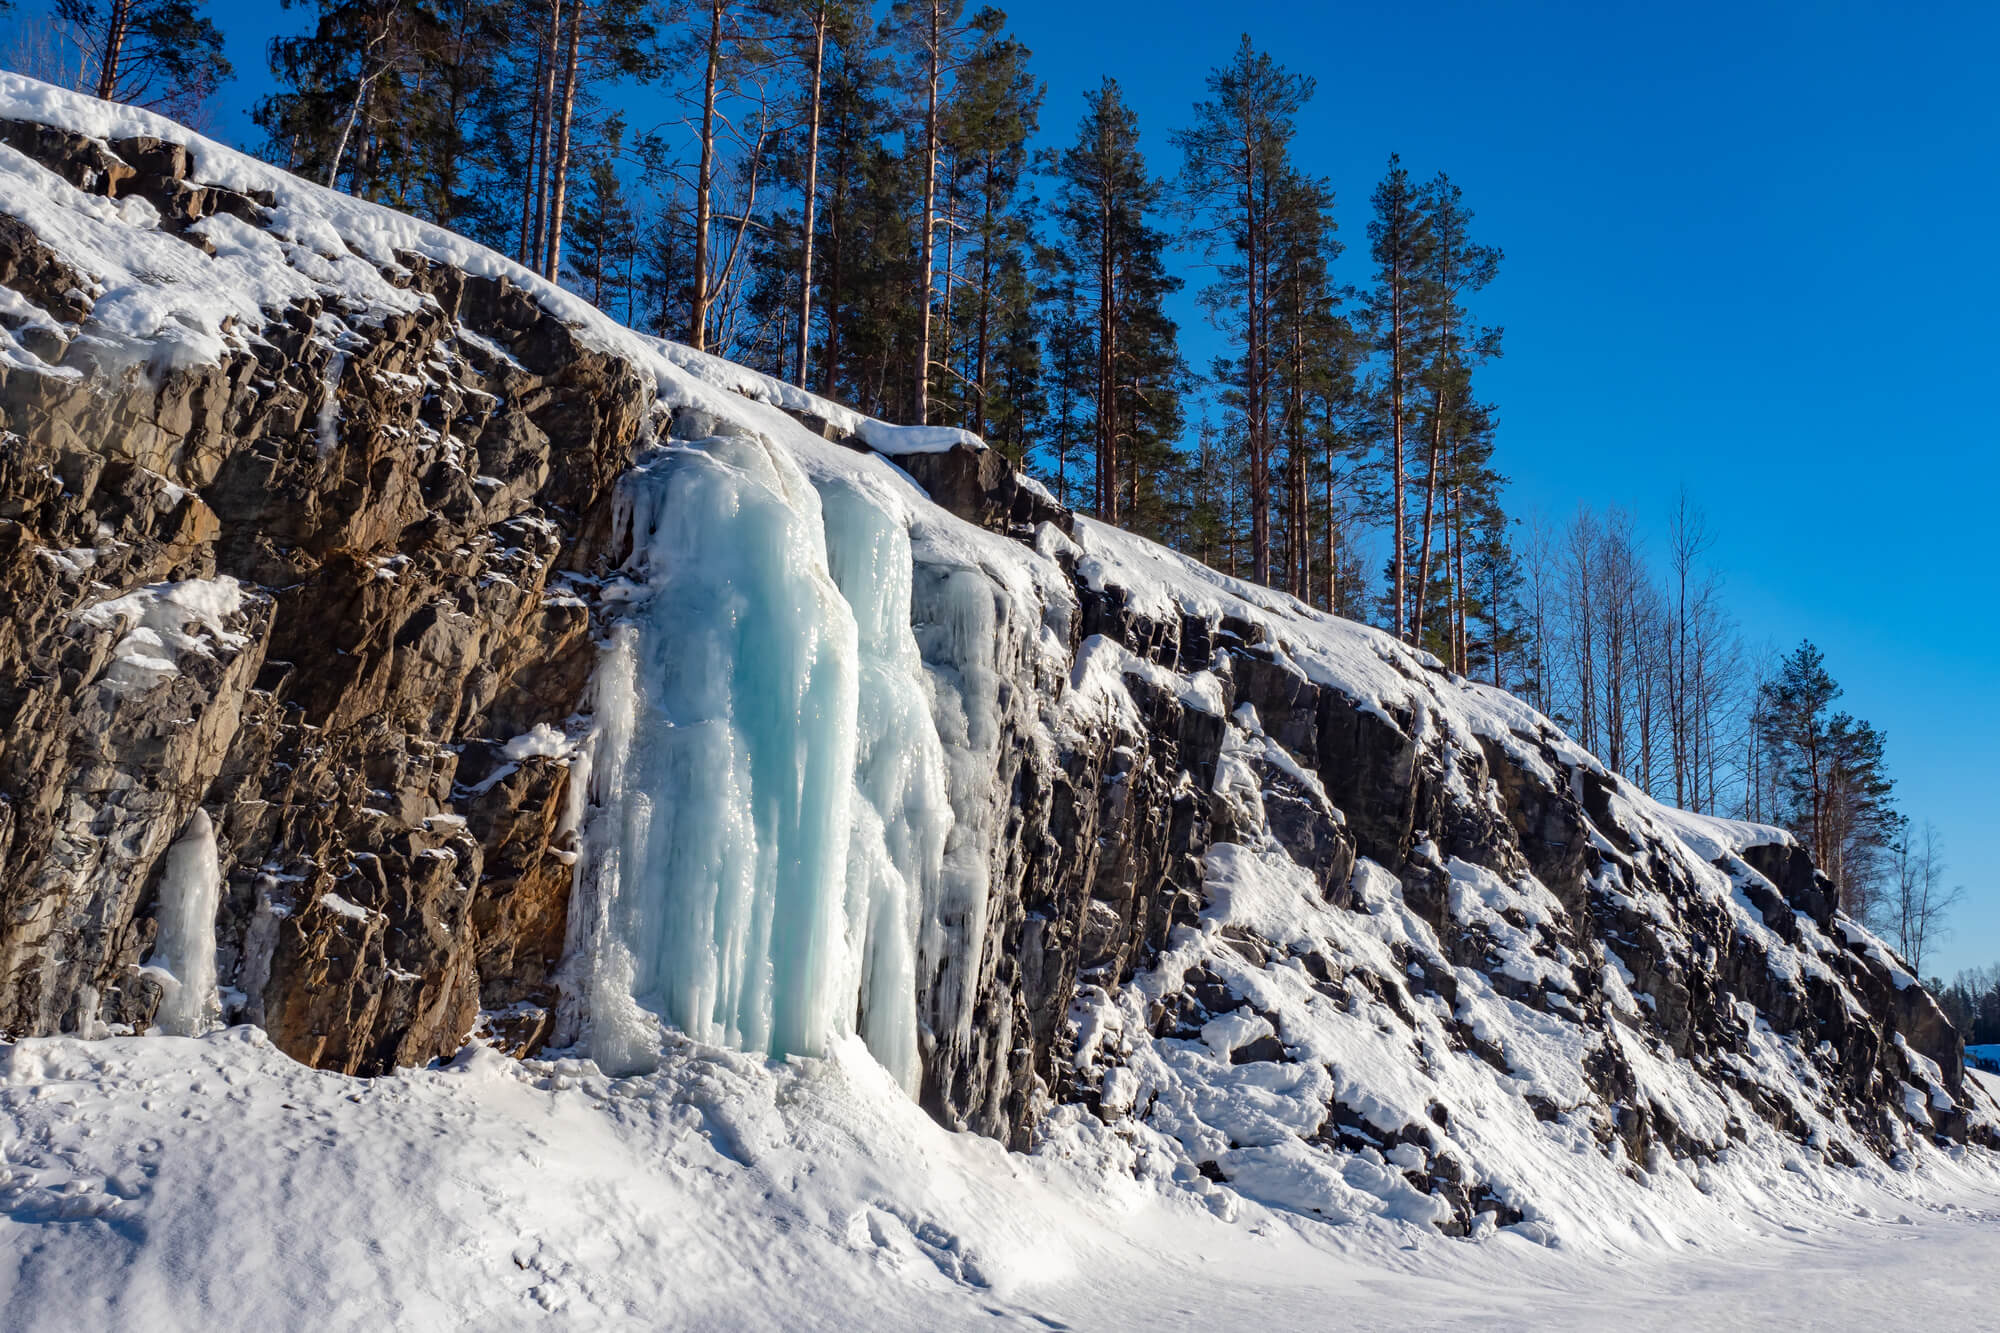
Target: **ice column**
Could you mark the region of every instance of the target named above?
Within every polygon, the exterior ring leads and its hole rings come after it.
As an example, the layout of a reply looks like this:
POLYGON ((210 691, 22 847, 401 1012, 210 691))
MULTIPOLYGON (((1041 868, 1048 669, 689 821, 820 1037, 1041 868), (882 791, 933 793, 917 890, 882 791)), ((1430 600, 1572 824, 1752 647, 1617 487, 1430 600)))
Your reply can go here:
POLYGON ((936 734, 929 727, 908 619, 908 538, 858 491, 836 491, 825 522, 819 495, 787 452, 754 438, 723 437, 653 452, 622 483, 632 549, 623 586, 630 613, 613 628, 592 689, 597 729, 589 778, 592 800, 571 923, 571 969, 565 985, 564 1034, 613 1072, 649 1067, 661 1018, 701 1040, 779 1055, 821 1053, 832 1035, 857 1029, 906 1087, 916 1078, 913 881, 934 873, 948 821, 936 734), (828 565, 830 526, 840 576, 828 565))
POLYGON ((831 573, 855 616, 858 647, 858 695, 855 794, 849 865, 849 923, 852 955, 860 960, 859 1009, 861 1034, 878 1059, 914 1094, 921 1070, 918 1044, 916 951, 920 912, 936 900, 943 856, 952 821, 943 751, 931 713, 922 659, 911 626, 912 554, 907 528, 851 482, 835 480, 820 487, 831 573))
POLYGON ((165 990, 154 1020, 155 1028, 170 1035, 198 1036, 221 1025, 221 1007, 218 982, 215 925, 222 879, 212 823, 206 812, 197 807, 180 839, 169 848, 158 894, 158 935, 148 964, 165 990))
POLYGON ((1020 647, 994 581, 976 567, 946 562, 925 562, 918 567, 914 597, 922 657, 928 668, 936 729, 945 753, 950 802, 955 814, 935 890, 921 906, 917 964, 928 982, 926 1023, 937 1039, 963 1049, 969 1041, 988 926, 994 834, 1010 794, 1000 786, 1000 752, 1007 735, 1002 699, 1022 693, 1001 671, 1002 657, 1018 657, 1020 647))

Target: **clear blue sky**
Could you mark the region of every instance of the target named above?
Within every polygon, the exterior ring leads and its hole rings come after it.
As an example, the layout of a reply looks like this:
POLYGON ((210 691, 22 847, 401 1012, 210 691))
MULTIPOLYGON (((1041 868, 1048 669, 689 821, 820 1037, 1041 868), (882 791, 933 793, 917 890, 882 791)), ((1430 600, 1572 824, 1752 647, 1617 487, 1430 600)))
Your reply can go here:
MULTIPOLYGON (((2000 227, 2000 127, 1993 74, 2000 6, 1842 2, 1213 4, 1166 0, 1022 0, 1006 7, 1048 85, 1043 139, 1067 140, 1087 89, 1112 74, 1137 110, 1156 169, 1173 167, 1168 140, 1242 31, 1319 87, 1301 126, 1301 158, 1336 185, 1350 282, 1363 280, 1367 193, 1393 150, 1417 173, 1448 169, 1478 213, 1480 234, 1508 255, 1480 313, 1506 328, 1506 356, 1483 381, 1501 413, 1500 457, 1517 511, 1620 503, 1636 510, 1657 551, 1665 509, 1684 482, 1714 522, 1730 602, 1750 640, 1788 647, 1811 635, 1848 691, 1844 705, 1886 729, 1902 808, 1939 824, 1970 898, 1930 971, 2000 961, 2000 855, 1993 764, 2000 749, 1991 498, 2000 487, 1994 411, 2000 274, 1990 254, 2000 227)), ((214 130, 254 147, 245 109, 261 87, 263 40, 308 22, 301 9, 214 3, 240 72, 214 130)), ((1191 359, 1204 365, 1215 341, 1190 307, 1182 318, 1191 359)))

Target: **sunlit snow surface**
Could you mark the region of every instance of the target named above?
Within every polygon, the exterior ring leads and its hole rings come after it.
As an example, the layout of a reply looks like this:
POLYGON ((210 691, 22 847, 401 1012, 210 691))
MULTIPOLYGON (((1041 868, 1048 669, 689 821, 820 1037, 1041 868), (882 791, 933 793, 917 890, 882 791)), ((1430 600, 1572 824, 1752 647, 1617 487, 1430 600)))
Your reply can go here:
POLYGON ((1242 1202, 1223 1217, 1197 1196, 1124 1172, 1107 1143, 1076 1131, 1033 1158, 933 1125, 852 1038, 836 1042, 832 1059, 775 1066, 748 1055, 673 1041, 656 1073, 612 1081, 577 1065, 518 1063, 475 1050, 446 1068, 363 1081, 308 1070, 280 1055, 252 1028, 200 1039, 32 1040, 0 1051, 0 1327, 16 1330, 516 1329, 923 1330, 987 1327, 1039 1330, 1400 1328, 1514 1330, 1993 1327, 1992 1261, 2000 1238, 2000 1183, 1947 1161, 1924 1181, 1836 1174, 1814 1181, 1778 1172, 1759 1199, 1707 1208, 1696 1241, 1546 1249, 1507 1233, 1471 1246, 1412 1223, 1333 1228, 1242 1202))

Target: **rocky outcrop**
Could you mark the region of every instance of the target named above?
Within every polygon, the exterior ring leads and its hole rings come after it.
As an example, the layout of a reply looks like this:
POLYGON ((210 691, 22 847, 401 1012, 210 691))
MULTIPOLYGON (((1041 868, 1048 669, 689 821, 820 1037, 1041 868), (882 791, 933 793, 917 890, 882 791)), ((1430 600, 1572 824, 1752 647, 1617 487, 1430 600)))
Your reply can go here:
MULTIPOLYGON (((0 399, 0 718, 0 1026, 15 1033, 147 1026, 158 992, 140 968, 151 944, 150 881, 198 803, 212 814, 229 879, 219 934, 233 1017, 263 1024, 293 1056, 328 1068, 371 1073, 457 1050, 485 1007, 531 1045, 551 1004, 567 909, 567 767, 544 757, 509 758, 507 741, 573 713, 595 660, 589 612, 560 571, 589 566, 612 487, 629 462, 649 399, 634 368, 579 344, 563 323, 504 279, 475 278, 412 258, 391 276, 421 301, 408 315, 310 301, 273 312, 215 364, 161 365, 92 333, 89 275, 71 271, 20 222, 0 228, 0 276, 52 332, 25 342, 43 368, 9 370, 0 399), (142 608, 115 609, 124 593, 232 583, 245 591, 224 620, 184 628, 195 642, 163 673, 120 670, 149 631, 142 608)), ((189 153, 151 139, 109 143, 17 123, 0 126, 0 139, 100 197, 148 199, 181 228, 223 210, 251 218, 270 204, 189 179, 189 153)))
POLYGON ((961 444, 941 451, 895 454, 896 463, 939 504, 965 520, 1000 533, 1031 532, 1045 521, 1068 531, 1071 517, 1042 486, 1023 474, 995 449, 977 449, 961 444))
MULTIPOLYGON (((1035 596, 918 539, 912 628, 939 689, 978 690, 991 719, 956 805, 989 802, 990 819, 958 821, 987 870, 982 929, 920 989, 923 1103, 938 1119, 1026 1147, 1063 1107, 1170 1137, 1195 1179, 1271 1194, 1275 1159, 1317 1186, 1286 1205, 1330 1213, 1353 1183, 1451 1231, 1530 1219, 1533 1189, 1480 1148, 1480 1118, 1517 1114, 1629 1173, 1718 1160, 1736 1143, 1779 1139, 1827 1160, 1896 1153, 1911 1137, 1991 1138, 1993 1121, 1961 1079, 1959 1038, 1892 954, 1836 910, 1832 888, 1781 835, 1661 812, 1528 711, 1388 642, 1075 519, 993 452, 960 445, 894 460, 938 503, 1047 576, 1035 596), (991 583, 993 626, 970 639, 955 623, 968 579, 991 583), (1408 1086, 1390 1097, 1357 1052, 1378 1046, 1408 1086), (1276 1106, 1247 1129, 1216 1107, 1276 1106)), ((363 262, 379 293, 314 278, 252 320, 231 316, 201 356, 134 333, 100 280, 0 205, 0 902, 0 1028, 11 1034, 146 1029, 161 997, 149 958, 165 854, 200 807, 213 823, 227 881, 217 933, 226 1017, 263 1026, 286 1053, 321 1067, 366 1074, 448 1055, 476 1030, 518 1055, 548 1040, 567 935, 581 793, 573 763, 600 633, 616 612, 616 485, 649 437, 739 431, 712 399, 677 398, 635 345, 608 345, 495 262, 460 263, 285 230, 274 189, 210 178, 179 143, 7 121, 0 142, 46 168, 103 220, 219 263, 257 244, 303 275, 363 262)), ((770 387, 755 395, 828 437, 841 411, 770 387)))
MULTIPOLYGON (((994 851, 1008 909, 987 946, 977 1029, 1012 1047, 1011 1062, 989 1049, 940 1049, 928 1067, 926 1100, 940 1117, 1027 1145, 1052 1102, 1098 1103, 1109 1067, 1077 1046, 1079 1024, 1047 1021, 1054 997, 1116 992, 1159 957, 1175 926, 1197 926, 1204 905, 1203 854, 1221 844, 1273 843, 1332 905, 1366 911, 1355 870, 1363 862, 1393 873, 1401 899, 1421 922, 1430 950, 1405 948, 1398 969, 1377 972, 1334 954, 1304 954, 1321 988, 1358 983, 1414 1034, 1426 1003, 1458 1007, 1465 974, 1515 1003, 1586 1029, 1627 1028, 1643 1048, 1684 1061, 1740 1096, 1744 1110, 1802 1140, 1827 1141, 1813 1126, 1837 1121, 1872 1152, 1893 1154, 1914 1105, 1918 1130, 1947 1139, 1992 1135, 1967 1118, 1959 1042, 1927 995, 1865 931, 1835 914, 1833 888, 1795 845, 1766 829, 1690 865, 1685 832, 1658 825, 1623 786, 1549 728, 1465 737, 1436 721, 1470 685, 1411 655, 1383 656, 1402 675, 1403 700, 1364 698, 1308 675, 1281 643, 1284 619, 1227 609, 1168 615, 1137 603, 1118 569, 1088 560, 1067 540, 994 519, 1012 500, 968 488, 960 466, 932 497, 966 518, 1056 551, 1078 601, 1067 647, 1072 658, 1109 658, 1134 709, 1080 730, 1050 727, 1053 745, 1010 744, 1019 762, 1001 773, 1015 818, 994 851), (1495 911, 1466 894, 1467 866, 1547 892, 1548 914, 1531 922, 1527 901, 1495 911), (1763 1026, 1812 1053, 1813 1070, 1798 1082, 1770 1077, 1763 1026), (1233 781, 1217 774, 1226 747, 1238 766, 1233 781), (1203 677, 1216 698, 1189 706, 1203 677)), ((1621 1041, 1594 1041, 1583 1068, 1601 1141, 1641 1165, 1659 1153, 1700 1158, 1725 1151, 1643 1085, 1621 1041)), ((1238 1008, 1254 985, 1220 978, 1285 966, 1287 944, 1233 926, 1222 933, 1228 966, 1195 968, 1152 1004, 1152 1036, 1185 1039, 1238 1008)), ((1426 1194, 1451 1200, 1450 1224, 1463 1231, 1494 1197, 1449 1154, 1419 1182, 1426 1194)), ((1505 1072, 1513 1067, 1495 1036, 1449 1018, 1451 1041, 1505 1072)), ((1266 1035, 1231 1051, 1232 1063, 1295 1063, 1274 1017, 1266 1035)), ((1437 1125, 1376 1125, 1373 1148, 1441 1139, 1437 1125)), ((1365 1146, 1335 1100, 1322 1137, 1356 1151, 1365 1146)), ((1830 1140, 1823 1150, 1837 1161, 1853 1149, 1830 1140)))

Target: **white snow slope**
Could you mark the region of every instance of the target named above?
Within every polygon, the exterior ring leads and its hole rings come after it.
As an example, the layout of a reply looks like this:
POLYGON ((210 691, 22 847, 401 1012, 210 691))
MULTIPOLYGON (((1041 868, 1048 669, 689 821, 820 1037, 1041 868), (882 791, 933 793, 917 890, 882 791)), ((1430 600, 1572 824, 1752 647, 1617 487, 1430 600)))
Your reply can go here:
POLYGON ((1200 1196, 1112 1171, 1083 1134, 1030 1158, 932 1124, 855 1042, 828 1058, 781 1064, 675 1041, 658 1073, 612 1081, 583 1064, 516 1063, 475 1047, 449 1067, 362 1081, 307 1070, 274 1051, 253 1027, 197 1039, 34 1040, 0 1050, 0 1325, 10 1329, 909 1329, 1647 1329, 1815 1329, 2000 1327, 1992 1274, 2000 1252, 2000 1178, 1970 1163, 1938 1163, 1915 1175, 1779 1177, 1761 1200, 1701 1208, 1699 1238, 1598 1249, 1547 1249, 1511 1233, 1468 1244, 1406 1222, 1339 1228, 1244 1202, 1214 1210, 1200 1196))
MULTIPOLYGON (((1936 1146, 1927 1108, 1953 1109, 1935 1064, 1907 1053, 1904 1121, 1870 1129, 1900 1149, 1885 1163, 1824 1093, 1814 1055, 1749 1015, 1739 1079, 1793 1092, 1812 1110, 1795 1139, 1632 1024, 1569 1021, 1579 967, 1619 1011, 1638 1012, 1616 959, 1576 959, 1551 928, 1563 909, 1536 880, 1444 863, 1454 916, 1487 932, 1512 991, 1458 967, 1454 1002, 1397 990, 1408 957, 1448 966, 1392 874, 1363 861, 1353 911, 1328 906, 1273 839, 1215 848, 1205 862, 1206 908, 1129 987, 1078 995, 1076 1067, 1097 1081, 1102 1114, 1049 1104, 1030 1156, 934 1124, 909 1098, 917 1030, 971 1022, 967 950, 983 938, 1000 695, 1034 700, 1033 745, 1133 714, 1128 677, 1156 678, 1192 709, 1220 709, 1213 676, 1176 677, 1094 637, 1069 656, 1076 597, 1060 560, 1152 616, 1236 617, 1264 626, 1287 664, 1465 755, 1493 741, 1523 764, 1603 770, 1518 700, 1452 677, 1389 641, 1087 521, 1025 547, 945 515, 890 461, 827 444, 788 413, 814 415, 890 456, 972 443, 959 433, 877 423, 724 362, 634 334, 485 249, 402 216, 323 191, 152 117, 0 73, 0 113, 110 138, 149 133, 191 143, 199 178, 278 199, 263 228, 222 215, 197 224, 212 256, 162 231, 147 207, 95 198, 0 147, 0 204, 88 274, 99 365, 162 366, 213 357, 296 296, 327 300, 327 338, 427 299, 390 281, 402 252, 511 280, 656 380, 658 437, 625 494, 636 555, 599 603, 628 605, 607 642, 593 720, 534 744, 594 766, 563 1023, 575 1058, 513 1063, 475 1044, 448 1067, 355 1081, 298 1067, 246 1026, 197 1037, 26 1040, 0 1048, 0 1320, 5 1328, 658 1328, 1595 1327, 1628 1325, 1850 1327, 1880 1321, 2000 1327, 1980 1266, 2000 1252, 2000 1173, 1984 1151, 1936 1146), (1701 1151, 1633 1163, 1603 1134, 1581 1066, 1611 1042, 1649 1104, 1701 1151), (1432 1225, 1441 1207, 1404 1175, 1449 1157, 1524 1219, 1448 1241, 1432 1225), (1202 968, 1245 1002, 1187 1039, 1155 1036, 1147 1006, 1202 968), (1355 1112, 1363 1137, 1427 1123, 1442 1098, 1451 1127, 1381 1149, 1331 1151, 1311 1139, 1334 1105, 1355 1112), (1352 969, 1337 997, 1314 985, 1307 959, 1332 954, 1352 969), (911 1014, 907 978, 943 970, 933 1013, 911 1014), (1275 1034, 1289 1059, 1234 1061, 1237 1050, 1275 1034), (714 430, 669 447, 667 425, 700 417, 714 430), (1278 951, 1257 965, 1228 942, 1249 935, 1278 951), (883 576, 916 563, 924 589, 883 576)), ((1773 973, 1849 993, 1828 963, 1849 947, 1897 964, 1859 927, 1779 941, 1718 859, 1782 833, 1663 809, 1606 775, 1617 821, 1665 848, 1686 886, 1771 957, 1773 973)), ((1231 716, 1214 793, 1264 827, 1257 770, 1291 763, 1249 709, 1231 716)), ((0 330, 0 362, 50 374, 26 346, 0 330)), ((1991 1088, 1963 1110, 1993 1124, 1991 1088)))

